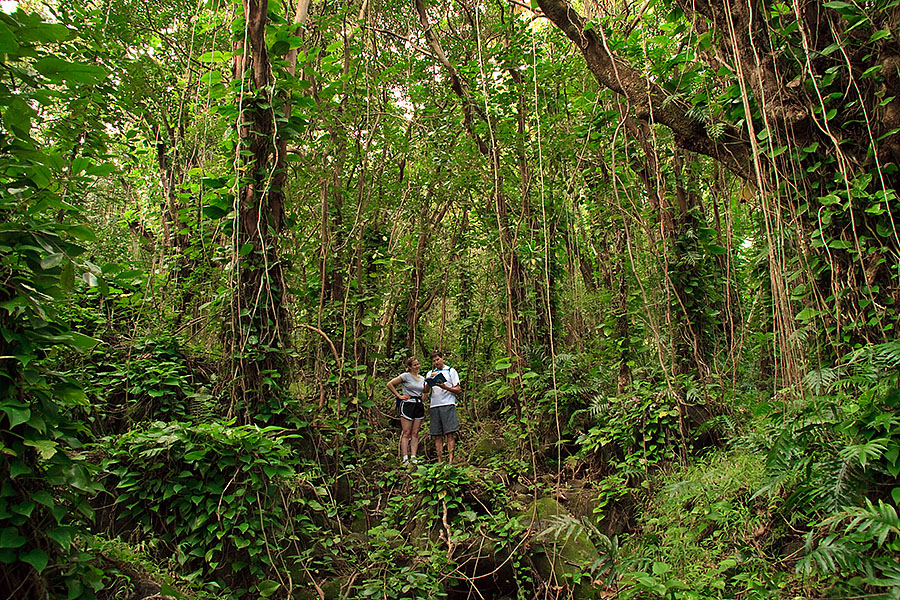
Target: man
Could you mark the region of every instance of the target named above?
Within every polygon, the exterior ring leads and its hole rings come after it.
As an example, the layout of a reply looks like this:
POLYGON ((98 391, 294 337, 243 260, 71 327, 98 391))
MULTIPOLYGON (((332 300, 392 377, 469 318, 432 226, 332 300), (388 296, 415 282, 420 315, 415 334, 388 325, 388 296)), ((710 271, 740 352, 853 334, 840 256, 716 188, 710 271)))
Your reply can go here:
POLYGON ((446 365, 440 351, 435 350, 430 353, 433 368, 426 376, 426 384, 431 388, 430 399, 430 433, 434 439, 438 462, 442 459, 443 451, 446 442, 449 463, 453 463, 453 456, 455 445, 455 433, 459 430, 459 426, 456 406, 456 396, 462 393, 459 376, 456 370, 446 365), (443 381, 439 383, 435 382, 436 376, 440 380, 439 374, 443 376, 443 381), (433 387, 428 381, 434 382, 433 387))

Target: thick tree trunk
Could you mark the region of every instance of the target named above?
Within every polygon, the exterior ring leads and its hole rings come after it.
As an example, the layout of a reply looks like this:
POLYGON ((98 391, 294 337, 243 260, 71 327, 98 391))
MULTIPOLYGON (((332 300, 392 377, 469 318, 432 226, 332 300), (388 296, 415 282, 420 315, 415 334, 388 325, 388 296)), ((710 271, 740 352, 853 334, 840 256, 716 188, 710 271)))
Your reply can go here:
POLYGON ((277 252, 278 236, 284 224, 284 203, 283 188, 274 176, 284 169, 283 154, 273 137, 274 117, 271 106, 270 76, 271 68, 266 47, 267 0, 243 0, 249 48, 244 47, 235 62, 235 78, 244 78, 248 60, 253 91, 244 99, 239 131, 241 148, 245 149, 237 199, 234 241, 235 281, 231 304, 231 317, 225 332, 232 379, 230 415, 242 422, 267 420, 280 409, 278 387, 286 387, 285 350, 288 343, 283 268, 277 252))

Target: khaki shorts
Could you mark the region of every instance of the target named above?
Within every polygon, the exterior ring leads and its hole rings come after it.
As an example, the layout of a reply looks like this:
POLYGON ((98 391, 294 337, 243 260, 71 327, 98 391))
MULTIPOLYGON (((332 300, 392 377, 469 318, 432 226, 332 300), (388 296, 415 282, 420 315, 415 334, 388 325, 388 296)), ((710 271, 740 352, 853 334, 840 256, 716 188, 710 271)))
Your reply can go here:
POLYGON ((458 431, 460 429, 458 419, 456 406, 454 404, 430 408, 430 434, 433 436, 440 436, 458 431))

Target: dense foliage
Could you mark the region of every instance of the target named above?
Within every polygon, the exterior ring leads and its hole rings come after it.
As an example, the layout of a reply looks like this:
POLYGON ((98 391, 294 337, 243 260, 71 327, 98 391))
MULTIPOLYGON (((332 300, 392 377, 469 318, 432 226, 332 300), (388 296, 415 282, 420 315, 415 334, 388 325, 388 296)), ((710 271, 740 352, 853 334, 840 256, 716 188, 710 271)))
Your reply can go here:
POLYGON ((900 342, 900 240, 895 222, 900 154, 900 1, 723 0, 461 2, 202 0, 22 1, 0 13, 0 589, 10 598, 667 598, 900 598, 900 342), (424 360, 437 347, 462 377, 458 464, 434 462, 434 445, 422 434, 422 464, 398 465, 393 401, 383 389, 411 354, 424 360))

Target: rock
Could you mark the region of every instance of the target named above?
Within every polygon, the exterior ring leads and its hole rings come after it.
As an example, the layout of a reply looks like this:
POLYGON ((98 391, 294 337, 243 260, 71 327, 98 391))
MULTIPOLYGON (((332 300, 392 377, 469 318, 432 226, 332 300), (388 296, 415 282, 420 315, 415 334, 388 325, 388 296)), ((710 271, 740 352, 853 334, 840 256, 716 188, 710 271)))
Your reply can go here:
POLYGON ((354 518, 350 525, 350 531, 357 534, 364 534, 364 536, 368 534, 369 526, 366 518, 362 517, 354 518))
POLYGON ((507 440, 504 436, 493 423, 487 423, 481 428, 470 452, 469 458, 471 462, 476 463, 482 462, 493 457, 504 454, 509 449, 509 444, 507 440))
POLYGON ((530 524, 536 539, 540 541, 542 549, 534 557, 534 563, 542 577, 555 585, 568 586, 575 598, 583 599, 600 598, 600 590, 592 586, 590 568, 599 560, 600 556, 587 531, 580 521, 572 517, 556 499, 551 497, 542 497, 532 504, 522 522, 526 527, 530 524))
POLYGON ((338 504, 350 504, 353 499, 353 492, 354 484, 349 474, 344 473, 337 478, 334 485, 334 497, 338 504))
POLYGON ((326 600, 338 600, 344 596, 342 588, 347 585, 348 577, 342 576, 328 581, 320 585, 326 600))
POLYGON ((603 512, 594 512, 601 504, 599 499, 597 490, 585 489, 583 488, 567 490, 568 501, 567 508, 576 517, 594 525, 597 525, 603 516, 603 512))
POLYGON ((632 493, 624 490, 619 497, 610 501, 600 510, 602 490, 593 489, 582 483, 580 486, 576 484, 565 492, 568 499, 567 507, 570 512, 584 522, 597 526, 602 533, 610 537, 624 533, 632 528, 635 506, 635 502, 632 493))

